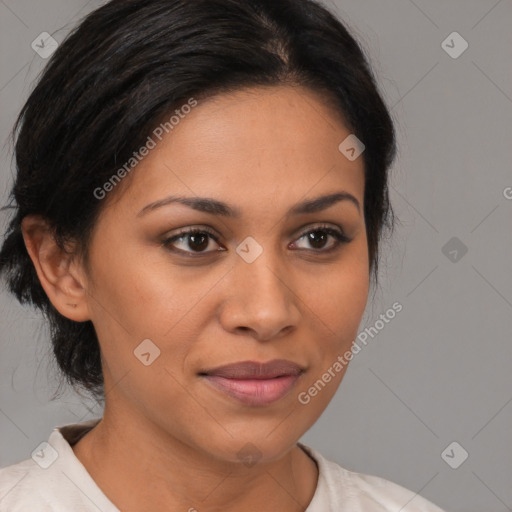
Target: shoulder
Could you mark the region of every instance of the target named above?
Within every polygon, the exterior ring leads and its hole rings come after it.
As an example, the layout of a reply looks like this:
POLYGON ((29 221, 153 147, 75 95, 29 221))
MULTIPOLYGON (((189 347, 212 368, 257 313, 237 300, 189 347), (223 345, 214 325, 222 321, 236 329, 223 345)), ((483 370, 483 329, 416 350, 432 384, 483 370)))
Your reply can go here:
POLYGON ((32 459, 28 459, 11 466, 0 468, 0 512, 27 512, 36 510, 39 512, 46 512, 55 510, 51 501, 51 491, 59 482, 58 474, 56 475, 54 471, 45 471, 32 459))
POLYGON ((404 512, 444 512, 443 510, 417 493, 386 479, 376 476, 351 471, 326 458, 314 449, 301 445, 312 458, 316 461, 319 468, 319 478, 317 490, 309 507, 306 512, 328 511, 373 512, 388 512, 400 510, 404 512))
POLYGON ((97 486, 75 455, 70 443, 93 426, 99 419, 82 423, 55 428, 46 442, 40 444, 28 459, 0 469, 0 512, 67 512, 71 510, 113 512, 118 511, 97 486))

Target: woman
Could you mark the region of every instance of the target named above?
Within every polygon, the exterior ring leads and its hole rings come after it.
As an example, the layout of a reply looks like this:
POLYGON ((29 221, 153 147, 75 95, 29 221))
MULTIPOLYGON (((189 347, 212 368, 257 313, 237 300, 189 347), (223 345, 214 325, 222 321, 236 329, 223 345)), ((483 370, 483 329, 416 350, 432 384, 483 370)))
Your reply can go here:
POLYGON ((77 388, 84 388, 106 403, 103 418, 56 428, 30 458, 0 471, 0 510, 161 511, 440 511, 434 504, 395 483, 344 469, 298 441, 321 415, 342 380, 367 299, 372 276, 376 283, 380 237, 393 220, 387 189, 388 171, 395 154, 394 127, 363 53, 343 25, 323 7, 310 0, 113 0, 89 15, 59 47, 21 113, 15 130, 17 174, 13 192, 15 213, 0 254, 2 272, 17 299, 39 306, 50 322, 55 357, 66 379, 77 388))

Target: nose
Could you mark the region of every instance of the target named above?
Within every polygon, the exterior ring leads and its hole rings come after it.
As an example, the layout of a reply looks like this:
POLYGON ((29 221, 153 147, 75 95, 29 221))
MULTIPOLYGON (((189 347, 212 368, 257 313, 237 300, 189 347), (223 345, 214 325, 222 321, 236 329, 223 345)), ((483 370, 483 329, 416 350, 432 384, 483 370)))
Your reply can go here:
POLYGON ((276 258, 272 257, 269 251, 264 251, 254 262, 248 263, 241 258, 236 261, 235 267, 229 274, 228 280, 225 284, 228 291, 221 313, 221 323, 228 332, 250 334, 255 338, 262 341, 271 340, 289 333, 297 328, 301 316, 300 309, 301 298, 299 297, 290 271, 285 269, 286 263, 278 263, 276 258))

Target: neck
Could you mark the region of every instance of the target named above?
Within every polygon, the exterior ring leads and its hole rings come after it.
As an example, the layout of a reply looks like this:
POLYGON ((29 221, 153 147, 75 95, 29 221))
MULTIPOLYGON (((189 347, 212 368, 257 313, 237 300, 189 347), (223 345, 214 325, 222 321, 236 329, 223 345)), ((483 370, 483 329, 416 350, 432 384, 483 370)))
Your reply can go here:
POLYGON ((194 512, 218 511, 229 512, 249 510, 278 510, 286 512, 304 512, 313 496, 317 485, 318 471, 316 464, 299 446, 293 445, 279 458, 254 464, 221 460, 190 445, 163 431, 145 419, 124 417, 123 421, 106 406, 104 416, 95 428, 88 433, 73 446, 74 453, 106 496, 123 512, 187 511, 194 512))

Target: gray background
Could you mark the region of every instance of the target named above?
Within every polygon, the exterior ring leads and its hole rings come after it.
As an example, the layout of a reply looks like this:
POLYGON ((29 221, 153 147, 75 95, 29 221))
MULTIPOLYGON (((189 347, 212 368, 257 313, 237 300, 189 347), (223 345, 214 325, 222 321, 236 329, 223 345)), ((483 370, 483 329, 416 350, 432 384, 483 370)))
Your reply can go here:
MULTIPOLYGON (((385 254, 381 276, 381 289, 365 313, 360 330, 372 325, 397 300, 404 309, 374 337, 354 359, 333 402, 302 440, 349 469, 390 479, 423 495, 447 510, 501 512, 512 509, 512 275, 510 268, 512 249, 512 201, 504 196, 512 185, 512 30, 512 2, 508 0, 360 0, 330 2, 367 51, 398 127, 400 152, 392 173, 391 198, 401 223, 392 241, 382 247, 385 254), (455 440, 470 454, 457 469, 452 469, 440 455, 455 440), (455 60, 440 45, 455 30, 469 43, 469 48, 455 60)), ((57 401, 49 401, 55 387, 55 370, 48 352, 47 333, 38 313, 20 306, 2 289, 1 298, 0 467, 25 459, 55 426, 99 416, 102 410, 68 390, 57 401)), ((45 61, 31 49, 31 42, 44 30, 60 41, 83 15, 102 3, 96 0, 0 0, 0 88, 2 157, 0 179, 1 201, 4 205, 13 179, 7 134, 45 61)), ((450 453, 452 464, 460 459, 461 447, 450 453)), ((0 214, 0 228, 6 227, 7 213, 0 214)))

